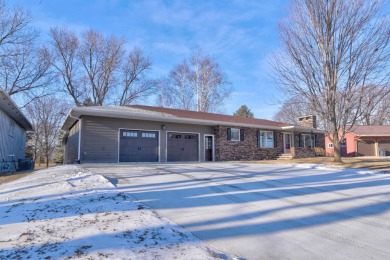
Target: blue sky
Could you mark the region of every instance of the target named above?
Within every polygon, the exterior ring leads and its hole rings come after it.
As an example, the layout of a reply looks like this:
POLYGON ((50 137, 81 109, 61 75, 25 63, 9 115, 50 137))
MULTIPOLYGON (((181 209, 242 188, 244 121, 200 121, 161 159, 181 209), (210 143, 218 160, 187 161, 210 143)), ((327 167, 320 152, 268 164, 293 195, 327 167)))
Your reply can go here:
POLYGON ((34 24, 41 32, 42 39, 46 37, 51 26, 65 26, 80 33, 89 28, 95 29, 107 35, 122 36, 126 39, 129 49, 136 45, 143 49, 145 54, 153 60, 153 66, 150 76, 157 78, 166 75, 178 63, 189 56, 194 49, 200 48, 215 58, 227 75, 234 91, 222 110, 224 113, 231 114, 243 104, 247 104, 258 118, 271 119, 278 108, 274 101, 279 95, 275 86, 269 78, 269 67, 266 61, 272 52, 277 50, 279 46, 277 29, 279 22, 286 16, 287 0, 256 0, 252 1, 238 0, 192 1, 188 0, 164 1, 142 0, 78 0, 15 0, 10 2, 30 11, 34 19, 34 24))

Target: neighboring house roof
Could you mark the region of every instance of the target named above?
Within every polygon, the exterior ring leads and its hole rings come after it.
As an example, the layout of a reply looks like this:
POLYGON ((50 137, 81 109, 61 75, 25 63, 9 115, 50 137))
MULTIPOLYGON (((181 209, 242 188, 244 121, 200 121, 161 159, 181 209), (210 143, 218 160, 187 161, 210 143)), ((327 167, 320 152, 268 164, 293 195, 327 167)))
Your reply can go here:
POLYGON ((28 119, 24 116, 22 112, 14 102, 8 95, 5 91, 0 88, 0 109, 2 110, 9 116, 14 120, 23 128, 27 131, 33 131, 33 128, 31 124, 28 119))
POLYGON ((354 126, 350 132, 355 135, 360 136, 390 136, 390 126, 369 125, 368 125, 356 125, 358 126, 354 126))
POLYGON ((118 118, 137 119, 142 120, 166 122, 183 123, 205 125, 225 125, 243 127, 252 127, 285 130, 292 130, 297 129, 301 131, 312 131, 318 133, 323 133, 323 131, 315 129, 288 124, 264 119, 248 118, 243 117, 210 113, 184 110, 150 106, 136 105, 130 106, 104 106, 76 107, 71 109, 61 129, 67 130, 80 118, 85 115, 118 118))

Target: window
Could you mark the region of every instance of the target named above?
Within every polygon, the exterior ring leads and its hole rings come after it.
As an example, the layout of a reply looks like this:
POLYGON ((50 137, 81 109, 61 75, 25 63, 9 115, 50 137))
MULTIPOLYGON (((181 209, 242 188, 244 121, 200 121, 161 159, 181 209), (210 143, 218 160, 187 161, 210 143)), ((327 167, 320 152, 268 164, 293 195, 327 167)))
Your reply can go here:
POLYGON ((346 147, 346 139, 344 138, 340 143, 340 145, 342 148, 346 147))
POLYGON ((131 137, 136 138, 138 135, 138 133, 133 131, 124 131, 123 133, 123 137, 131 137))
POLYGON ((232 128, 231 129, 231 133, 230 140, 233 141, 240 141, 240 129, 232 128))
POLYGON ((300 147, 309 148, 313 147, 312 146, 312 135, 308 134, 301 134, 300 143, 300 147))
POLYGON ((156 134, 155 133, 151 133, 143 132, 142 134, 142 138, 155 138, 156 136, 156 134))
POLYGON ((328 143, 328 148, 333 148, 333 143, 328 143))
POLYGON ((244 141, 244 129, 232 128, 227 128, 227 140, 230 141, 244 141))
POLYGON ((197 139, 197 135, 193 134, 186 134, 188 135, 184 135, 184 139, 197 139))
POLYGON ((313 135, 311 136, 312 142, 312 147, 316 147, 317 145, 317 135, 313 135))
POLYGON ((260 131, 259 136, 259 147, 264 148, 274 148, 274 133, 270 131, 260 131))
POLYGON ((182 137, 182 135, 180 134, 172 134, 170 133, 168 137, 170 138, 168 139, 181 139, 182 137))

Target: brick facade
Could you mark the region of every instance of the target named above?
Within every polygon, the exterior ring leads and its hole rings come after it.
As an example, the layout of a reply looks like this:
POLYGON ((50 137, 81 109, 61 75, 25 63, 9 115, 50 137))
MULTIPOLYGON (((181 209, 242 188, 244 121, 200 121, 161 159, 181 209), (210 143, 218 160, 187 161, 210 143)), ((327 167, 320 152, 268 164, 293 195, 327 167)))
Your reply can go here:
MULTIPOLYGON (((275 133, 276 141, 276 148, 262 148, 258 147, 258 129, 254 128, 230 126, 218 126, 214 128, 215 140, 215 157, 216 161, 225 161, 248 160, 265 160, 276 159, 278 155, 283 154, 283 131, 268 129, 260 129, 264 131, 271 131, 275 133), (238 128, 244 130, 244 141, 229 141, 227 137, 227 128, 238 128)), ((315 148, 303 148, 299 147, 299 135, 302 133, 294 133, 294 147, 291 147, 291 152, 294 158, 302 158, 315 157, 315 148)), ((325 137, 324 139, 324 134, 317 134, 317 147, 324 147, 325 137)))
POLYGON ((293 147, 291 149, 291 154, 293 157, 294 158, 308 158, 315 157, 315 149, 313 148, 294 147, 293 147))
POLYGON ((239 129, 244 129, 244 141, 227 141, 227 128, 237 128, 239 127, 227 126, 216 126, 215 129, 215 155, 217 161, 242 160, 254 160, 275 159, 278 155, 282 153, 283 141, 282 136, 282 132, 277 131, 273 130, 263 129, 261 130, 268 131, 272 131, 276 133, 276 138, 277 148, 259 148, 258 145, 258 136, 257 138, 258 129, 242 127, 239 129))

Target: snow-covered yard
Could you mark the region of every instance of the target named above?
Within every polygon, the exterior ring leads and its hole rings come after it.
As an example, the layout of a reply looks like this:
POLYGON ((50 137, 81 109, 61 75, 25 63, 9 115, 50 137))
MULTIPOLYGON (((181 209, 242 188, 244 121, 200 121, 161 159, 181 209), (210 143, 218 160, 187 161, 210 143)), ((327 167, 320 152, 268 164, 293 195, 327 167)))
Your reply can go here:
POLYGON ((0 185, 0 259, 64 259, 77 258, 100 259, 202 259, 228 258, 228 256, 211 249, 193 235, 125 193, 120 191, 104 177, 75 166, 61 166, 42 170, 16 181, 0 185))
POLYGON ((172 164, 148 165, 142 164, 120 165, 85 165, 89 170, 118 180, 116 186, 186 229, 214 248, 248 259, 390 259, 390 175, 369 170, 335 168, 317 164, 276 164, 237 163, 233 162, 217 163, 172 164))

